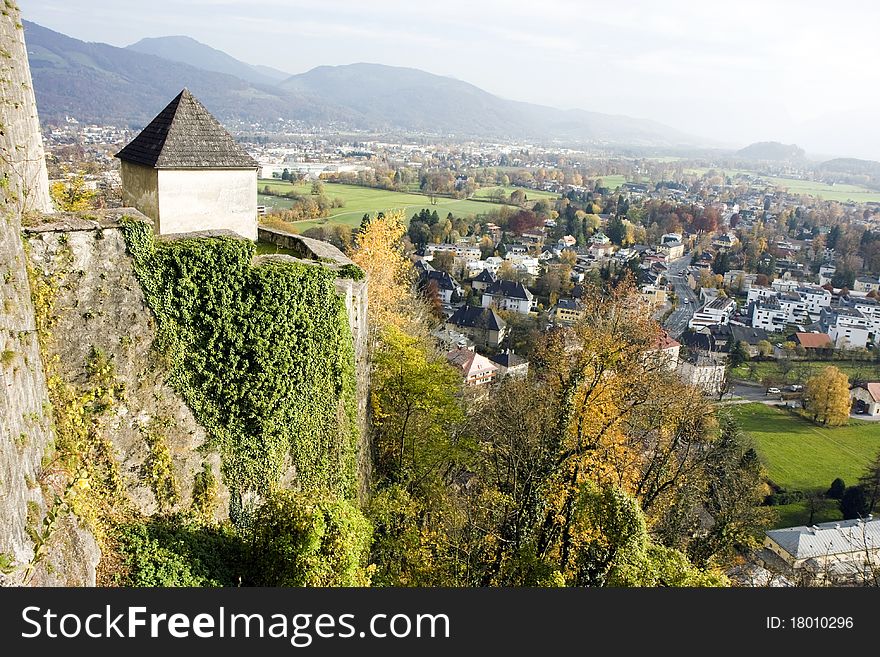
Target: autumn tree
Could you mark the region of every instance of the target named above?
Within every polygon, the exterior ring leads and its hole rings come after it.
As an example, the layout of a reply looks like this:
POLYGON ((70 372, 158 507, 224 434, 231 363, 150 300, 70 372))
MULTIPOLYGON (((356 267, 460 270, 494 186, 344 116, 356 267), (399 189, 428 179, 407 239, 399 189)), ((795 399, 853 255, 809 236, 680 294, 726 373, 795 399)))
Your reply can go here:
POLYGON ((89 189, 83 175, 78 174, 66 182, 62 181, 58 181, 52 184, 50 188, 50 194, 57 208, 62 211, 78 212, 88 210, 92 208, 92 203, 95 195, 93 191, 89 189))
POLYGON ((804 404, 807 411, 815 422, 830 426, 837 426, 846 424, 849 418, 850 407, 849 382, 847 375, 834 366, 827 366, 818 374, 807 380, 804 392, 804 404))
POLYGON ((367 216, 355 238, 354 246, 350 254, 351 259, 367 273, 370 283, 369 291, 370 297, 368 320, 374 341, 385 327, 394 326, 412 332, 414 326, 424 319, 429 310, 419 303, 412 290, 415 280, 414 270, 403 250, 401 241, 406 231, 402 212, 391 212, 373 217, 367 216))

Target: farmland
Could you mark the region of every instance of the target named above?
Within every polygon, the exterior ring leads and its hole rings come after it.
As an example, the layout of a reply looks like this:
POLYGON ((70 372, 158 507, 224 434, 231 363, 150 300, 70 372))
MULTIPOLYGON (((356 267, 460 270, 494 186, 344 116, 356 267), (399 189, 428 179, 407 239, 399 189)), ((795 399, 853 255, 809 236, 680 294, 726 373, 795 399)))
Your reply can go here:
MULTIPOLYGON (((825 492, 835 478, 840 477, 849 485, 855 483, 865 468, 880 450, 880 423, 852 419, 846 427, 822 428, 791 412, 779 408, 757 403, 728 407, 724 412, 731 414, 751 438, 771 482, 789 491, 825 492)), ((775 508, 779 514, 777 526, 788 526, 806 523, 809 515, 806 501, 775 508)), ((823 501, 814 522, 839 518, 839 513, 833 502, 823 501)))
MULTIPOLYGON (((486 201, 437 197, 433 206, 426 195, 369 188, 360 186, 334 183, 324 183, 325 195, 331 198, 340 198, 344 203, 344 207, 332 209, 326 222, 313 220, 297 222, 295 226, 297 230, 303 231, 323 223, 332 223, 348 225, 353 227, 359 224, 364 214, 403 208, 408 218, 423 208, 436 211, 443 217, 450 212, 458 216, 482 214, 499 209, 501 205, 486 201)), ((261 179, 257 182, 260 193, 267 185, 273 191, 280 193, 291 191, 308 196, 312 187, 308 184, 291 185, 285 182, 261 179)), ((283 197, 267 195, 259 193, 259 202, 270 208, 281 209, 291 207, 292 201, 283 197)))

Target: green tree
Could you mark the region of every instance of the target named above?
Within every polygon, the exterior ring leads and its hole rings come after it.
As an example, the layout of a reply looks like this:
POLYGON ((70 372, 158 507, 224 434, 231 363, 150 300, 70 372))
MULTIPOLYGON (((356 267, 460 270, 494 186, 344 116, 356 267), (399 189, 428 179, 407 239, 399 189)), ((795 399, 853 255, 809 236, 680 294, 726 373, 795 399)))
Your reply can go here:
POLYGON ((274 493, 258 508, 250 522, 250 559, 258 574, 258 583, 263 586, 290 587, 368 586, 370 582, 370 570, 368 563, 371 529, 370 523, 352 502, 318 495, 306 495, 290 491, 279 491, 274 493))
POLYGON ((839 507, 844 519, 854 519, 864 517, 869 511, 869 502, 864 490, 861 486, 849 486, 844 492, 839 502, 839 507))
POLYGON ((826 494, 827 497, 838 500, 842 499, 844 493, 846 489, 845 481, 840 478, 835 478, 832 483, 826 494))
POLYGON ((457 397, 460 381, 459 375, 441 356, 432 354, 424 340, 407 334, 392 326, 383 331, 373 362, 371 401, 378 474, 393 482, 425 484, 443 463, 442 455, 458 445, 451 438, 451 428, 463 418, 457 397))
POLYGON ((744 342, 738 339, 730 350, 728 362, 730 367, 734 368, 738 367, 750 359, 750 355, 744 342))

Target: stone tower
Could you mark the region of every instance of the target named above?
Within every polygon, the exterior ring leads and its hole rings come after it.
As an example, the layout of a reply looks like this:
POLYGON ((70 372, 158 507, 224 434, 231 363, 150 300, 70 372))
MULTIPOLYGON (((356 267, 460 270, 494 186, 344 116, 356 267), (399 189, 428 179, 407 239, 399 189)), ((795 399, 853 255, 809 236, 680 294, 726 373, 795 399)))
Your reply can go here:
POLYGON ((188 90, 184 89, 137 137, 116 155, 120 159, 124 203, 136 208, 153 220, 157 234, 172 234, 227 229, 253 240, 257 239, 257 164, 209 112, 188 90))

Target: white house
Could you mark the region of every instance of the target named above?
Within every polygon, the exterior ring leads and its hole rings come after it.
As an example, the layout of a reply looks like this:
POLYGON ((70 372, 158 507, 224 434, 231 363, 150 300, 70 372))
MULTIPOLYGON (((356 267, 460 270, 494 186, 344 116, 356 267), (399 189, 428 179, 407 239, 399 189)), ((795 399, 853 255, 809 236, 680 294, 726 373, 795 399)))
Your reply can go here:
POLYGON ((482 304, 483 308, 495 307, 500 310, 516 312, 522 314, 527 314, 531 311, 533 300, 533 294, 522 283, 505 280, 497 280, 486 288, 482 296, 482 304))
POLYGON ((854 283, 853 290, 857 292, 863 292, 880 291, 880 280, 874 276, 860 276, 855 279, 854 283))
POLYGON ((836 267, 832 265, 823 265, 819 267, 818 275, 818 279, 819 285, 825 285, 830 283, 833 277, 836 272, 836 267))
POLYGON ((868 319, 859 311, 853 308, 836 307, 823 309, 820 321, 820 326, 830 337, 836 348, 864 348, 867 344, 871 325, 868 319))
POLYGON ((257 171, 259 166, 194 96, 185 88, 125 147, 115 156, 121 161, 122 194, 125 205, 134 207, 153 220, 156 233, 160 235, 226 229, 253 240, 257 240, 257 171))
POLYGON ((688 324, 690 329, 706 326, 727 324, 736 309, 736 304, 734 300, 729 298, 719 297, 714 299, 695 312, 688 324))
POLYGON ((684 381, 701 389, 705 394, 712 395, 718 394, 725 379, 725 367, 723 363, 714 359, 701 356, 696 356, 679 361, 677 371, 680 378, 684 381))
POLYGON ((800 526, 766 531, 764 545, 765 549, 782 559, 791 570, 799 572, 813 580, 861 583, 873 581, 873 573, 880 563, 880 520, 869 515, 864 519, 845 520, 810 526, 800 526))
POLYGON ((866 382, 852 387, 850 391, 850 396, 853 406, 854 412, 863 412, 873 417, 880 415, 880 382, 866 382))

